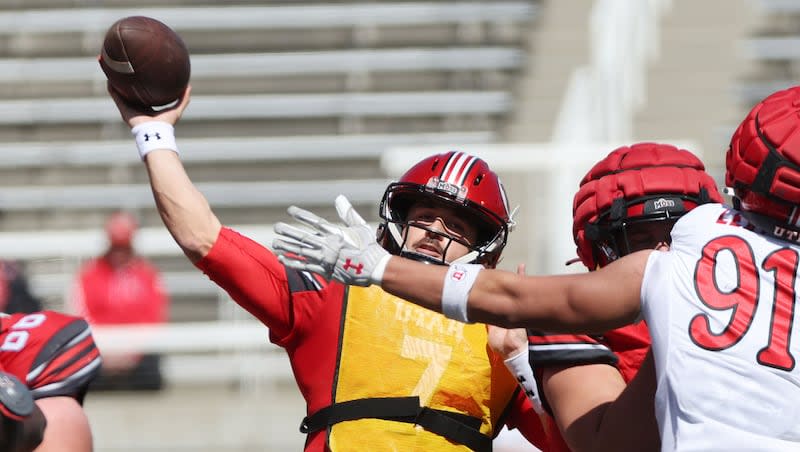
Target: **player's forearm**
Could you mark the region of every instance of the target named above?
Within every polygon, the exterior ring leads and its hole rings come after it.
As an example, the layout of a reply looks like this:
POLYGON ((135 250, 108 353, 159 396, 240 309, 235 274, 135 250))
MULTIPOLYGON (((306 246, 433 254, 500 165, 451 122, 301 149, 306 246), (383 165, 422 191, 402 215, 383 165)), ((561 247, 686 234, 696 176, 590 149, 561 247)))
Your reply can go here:
MULTIPOLYGON (((449 267, 425 264, 392 256, 383 275, 381 284, 384 290, 421 306, 442 313, 442 297, 445 277, 449 267)), ((508 327, 516 327, 524 325, 516 307, 519 301, 515 299, 516 293, 512 287, 516 274, 506 272, 483 270, 479 275, 469 294, 468 303, 469 321, 486 323, 508 327)))
POLYGON ((212 211, 206 199, 191 182, 176 152, 164 150, 149 152, 145 160, 156 205, 163 222, 178 244, 190 260, 195 262, 207 254, 216 240, 222 225, 212 211))
POLYGON ((640 309, 641 273, 648 256, 647 251, 629 256, 599 271, 577 274, 538 276, 524 276, 500 270, 482 270, 470 292, 468 305, 470 320, 509 327, 528 327, 546 331, 569 333, 602 333, 636 321, 640 309))
MULTIPOLYGON (((481 270, 468 293, 467 310, 469 321, 502 326, 507 328, 528 327, 549 331, 570 332, 604 331, 623 324, 617 319, 608 319, 603 316, 602 310, 590 309, 592 304, 587 302, 595 295, 577 280, 587 275, 572 275, 537 277, 527 277, 500 270, 481 270), (581 299, 584 303, 574 302, 581 299)), ((381 283, 385 290, 423 307, 442 313, 443 290, 449 267, 428 265, 392 256, 383 275, 381 283)))
POLYGON ((381 281, 382 288, 388 292, 419 305, 437 312, 441 312, 441 296, 444 277, 447 271, 447 267, 419 263, 411 260, 397 257, 392 257, 388 262, 381 281))

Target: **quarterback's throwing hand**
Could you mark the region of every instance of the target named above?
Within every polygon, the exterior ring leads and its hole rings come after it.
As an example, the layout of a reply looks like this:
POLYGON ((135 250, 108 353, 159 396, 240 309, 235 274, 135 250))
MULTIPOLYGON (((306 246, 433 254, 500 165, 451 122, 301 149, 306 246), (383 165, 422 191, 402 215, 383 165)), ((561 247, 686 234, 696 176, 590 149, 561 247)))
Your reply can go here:
POLYGON ((345 226, 333 224, 311 212, 292 206, 287 210, 290 215, 309 228, 302 228, 278 222, 274 228, 278 236, 273 243, 273 247, 281 262, 288 267, 317 273, 328 279, 332 278, 349 285, 366 286, 380 283, 387 263, 391 255, 376 242, 375 234, 366 222, 354 209, 347 198, 341 195, 336 198, 335 205, 339 216, 345 226))

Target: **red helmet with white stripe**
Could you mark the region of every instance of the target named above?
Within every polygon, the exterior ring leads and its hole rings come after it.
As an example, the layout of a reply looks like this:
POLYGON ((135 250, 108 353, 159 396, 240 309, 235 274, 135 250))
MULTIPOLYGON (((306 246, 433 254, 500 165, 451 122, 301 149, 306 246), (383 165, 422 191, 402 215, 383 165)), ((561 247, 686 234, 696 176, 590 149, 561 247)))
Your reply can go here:
MULTIPOLYGON (((407 215, 412 204, 419 201, 432 201, 455 209, 469 219, 469 223, 477 226, 478 238, 474 244, 461 243, 469 248, 470 252, 452 262, 439 261, 435 263, 446 264, 457 262, 480 263, 490 267, 495 266, 506 243, 509 231, 513 225, 504 188, 499 178, 482 159, 460 152, 452 151, 427 157, 415 165, 397 181, 388 186, 381 201, 380 214, 383 221, 378 233, 378 238, 385 248, 392 253, 422 260, 426 258, 405 249, 404 229, 408 226, 407 215)), ((447 234, 443 234, 452 241, 460 240, 447 234)))
POLYGON ((734 206, 741 211, 750 223, 764 232, 781 239, 800 242, 800 161, 800 87, 794 87, 772 94, 754 107, 733 134, 726 157, 726 185, 734 189, 734 206))

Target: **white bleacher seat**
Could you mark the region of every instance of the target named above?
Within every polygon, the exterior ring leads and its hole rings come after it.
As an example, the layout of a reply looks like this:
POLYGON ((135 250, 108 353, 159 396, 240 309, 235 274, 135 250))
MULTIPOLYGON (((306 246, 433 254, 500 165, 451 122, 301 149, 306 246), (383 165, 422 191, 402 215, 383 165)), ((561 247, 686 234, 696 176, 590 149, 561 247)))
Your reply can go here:
POLYGON ((265 351, 278 349, 275 345, 269 344, 267 339, 268 331, 265 326, 255 321, 226 322, 219 322, 179 323, 164 325, 137 325, 106 327, 96 326, 92 327, 96 343, 105 352, 129 352, 133 351, 171 353, 182 353, 197 350, 252 349, 265 351))
MULTIPOLYGON (((0 248, 5 259, 29 261, 44 260, 64 260, 64 265, 54 272, 48 273, 38 273, 29 275, 29 281, 37 296, 59 298, 70 289, 80 262, 101 254, 105 250, 107 238, 101 229, 87 229, 85 230, 67 230, 0 232, 0 248)), ((187 296, 220 294, 221 289, 198 270, 191 268, 184 271, 162 271, 163 282, 169 293, 187 296)), ((139 254, 148 258, 182 256, 182 252, 165 227, 142 227, 135 238, 134 246, 139 254)), ((234 226, 229 227, 270 248, 275 236, 272 225, 254 226, 234 226)), ((374 230, 378 225, 372 224, 374 230)), ((287 217, 286 221, 293 221, 287 217)))
POLYGON ((761 100, 774 92, 785 89, 797 85, 797 80, 791 80, 779 79, 777 80, 773 80, 761 82, 753 82, 741 83, 738 89, 739 98, 742 100, 744 105, 750 106, 754 105, 761 100))
MULTIPOLYGON (((431 145, 448 146, 489 143, 495 140, 495 134, 491 132, 443 132, 422 134, 367 134, 267 137, 237 137, 193 139, 189 138, 179 138, 179 147, 181 151, 181 160, 186 163, 221 161, 283 162, 289 160, 300 162, 306 160, 365 159, 377 159, 386 148, 399 145, 431 145)), ((0 143, 0 168, 41 167, 52 165, 78 166, 82 167, 115 164, 134 164, 140 161, 132 138, 128 140, 71 142, 62 143, 52 142, 10 142, 0 143)))
MULTIPOLYGON (((345 194, 354 204, 367 203, 378 204, 388 182, 386 179, 360 179, 362 180, 238 182, 213 182, 196 184, 197 188, 205 195, 211 205, 219 207, 279 207, 291 204, 306 205, 332 205, 334 199, 337 194, 345 194)), ((122 206, 129 208, 148 208, 153 206, 152 190, 148 184, 121 184, 115 185, 27 186, 3 187, 0 191, 0 210, 10 211, 46 209, 113 209, 122 206)))
POLYGON ((795 0, 758 0, 759 6, 765 11, 771 14, 794 13, 800 13, 800 3, 795 0))
POLYGON ((293 376, 288 357, 280 349, 273 353, 247 353, 238 351, 233 355, 219 355, 205 356, 195 353, 190 355, 168 354, 162 360, 162 375, 166 382, 184 384, 200 384, 237 382, 243 386, 265 381, 291 381, 293 376))
POLYGON ((174 8, 88 8, 25 10, 0 12, 0 34, 25 33, 100 32, 105 32, 109 26, 119 18, 135 15, 145 15, 161 20, 177 30, 272 29, 408 25, 489 22, 518 22, 528 20, 534 14, 535 8, 529 1, 463 2, 446 2, 347 3, 324 5, 192 7, 174 8))
MULTIPOLYGON (((795 60, 800 59, 800 36, 784 36, 780 37, 765 37, 751 38, 744 41, 743 46, 745 55, 750 59, 767 61, 772 60, 795 60)), ((800 12, 800 6, 797 11, 800 12)))
MULTIPOLYGON (((56 230, 0 232, 0 250, 3 250, 2 256, 7 259, 32 260, 54 259, 68 257, 76 259, 84 259, 98 255, 106 248, 106 238, 104 232, 100 229, 56 230)), ((164 226, 140 228, 135 238, 134 246, 138 253, 147 257, 182 256, 182 252, 164 226)), ((255 226, 251 225, 230 225, 230 227, 257 242, 269 247, 275 237, 272 225, 255 226)), ((184 284, 189 278, 183 274, 175 278, 188 278, 175 284, 184 284)), ((292 220, 287 216, 287 222, 292 220)), ((373 229, 377 226, 372 224, 373 229)))
POLYGON ((168 381, 186 383, 200 383, 234 381, 246 382, 260 379, 291 378, 291 370, 286 356, 281 349, 269 342, 267 327, 255 321, 233 322, 210 322, 170 323, 165 325, 93 326, 93 337, 102 354, 133 352, 151 352, 165 355, 162 372, 168 381))
MULTIPOLYGON (((168 271, 161 274, 163 283, 167 292, 171 294, 178 294, 186 296, 211 295, 220 293, 221 289, 199 271, 190 271, 176 272, 168 271)), ((37 296, 55 298, 64 295, 72 286, 75 276, 74 272, 66 272, 62 273, 42 274, 33 275, 29 278, 30 286, 35 292, 37 296)))
MULTIPOLYGON (((431 92, 353 93, 275 95, 227 95, 194 97, 184 116, 184 121, 197 120, 255 119, 367 116, 376 117, 406 117, 436 115, 500 114, 509 111, 511 106, 511 94, 499 91, 437 91, 431 92)), ((119 122, 119 114, 110 98, 35 99, 0 101, 0 125, 18 125, 119 122)))
MULTIPOLYGON (((492 70, 506 70, 520 67, 523 61, 523 52, 518 49, 503 47, 465 47, 455 48, 370 49, 331 51, 274 53, 191 55, 192 79, 223 76, 228 77, 246 76, 251 77, 286 75, 339 74, 388 71, 397 72, 423 71, 492 70)), ((46 58, 28 59, 24 58, 0 59, 0 82, 75 81, 100 81, 106 79, 94 58, 79 58, 46 58)))

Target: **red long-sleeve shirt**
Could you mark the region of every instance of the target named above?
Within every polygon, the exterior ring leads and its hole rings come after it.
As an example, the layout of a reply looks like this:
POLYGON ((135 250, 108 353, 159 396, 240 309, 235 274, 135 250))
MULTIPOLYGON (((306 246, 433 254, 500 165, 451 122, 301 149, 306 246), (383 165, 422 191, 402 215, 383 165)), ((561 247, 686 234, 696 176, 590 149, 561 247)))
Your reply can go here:
POLYGON ((163 286, 158 270, 146 260, 136 257, 131 263, 120 268, 113 268, 104 257, 100 257, 88 262, 83 266, 77 279, 74 297, 75 310, 86 317, 89 323, 98 325, 144 323, 164 323, 168 317, 168 298, 163 286))

